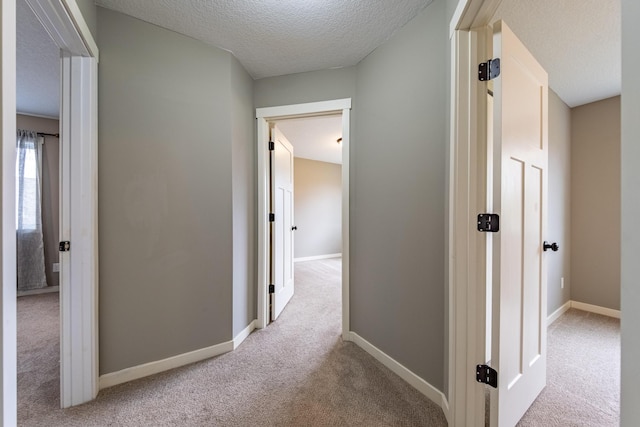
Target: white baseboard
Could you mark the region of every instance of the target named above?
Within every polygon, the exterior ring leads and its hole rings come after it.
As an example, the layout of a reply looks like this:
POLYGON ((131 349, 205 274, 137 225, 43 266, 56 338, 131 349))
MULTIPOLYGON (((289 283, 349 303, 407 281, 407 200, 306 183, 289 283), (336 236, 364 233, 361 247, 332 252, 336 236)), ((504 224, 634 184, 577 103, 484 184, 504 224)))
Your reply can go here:
POLYGON ((449 407, 448 402, 443 393, 421 378, 388 355, 360 336, 352 330, 349 334, 349 341, 353 342, 380 362, 401 378, 436 404, 441 407, 447 419, 449 418, 449 407))
POLYGON ((250 324, 233 339, 233 350, 237 349, 248 336, 255 330, 256 326, 257 320, 253 320, 250 324))
POLYGON ((618 310, 603 307, 585 303, 569 300, 554 312, 548 316, 547 321, 547 326, 549 326, 554 322, 568 310, 572 308, 593 313, 615 318, 620 318, 620 311, 618 310))
POLYGON ((571 301, 568 301, 560 307, 547 317, 547 326, 549 326, 554 322, 563 314, 571 308, 571 301))
POLYGON ((21 291, 17 291, 17 297, 25 296, 42 294, 49 293, 59 292, 59 286, 46 286, 48 287, 37 289, 21 291))
POLYGON ((585 303, 575 301, 571 301, 571 307, 577 309, 602 315, 616 318, 620 319, 620 310, 617 310, 603 307, 585 303))
POLYGON ((309 261, 327 259, 334 258, 338 258, 342 257, 342 253, 333 253, 335 254, 330 254, 314 256, 306 257, 294 258, 293 262, 298 262, 309 261))
POLYGON ((239 347, 255 328, 256 320, 254 320, 231 341, 224 342, 216 345, 156 361, 128 368, 115 372, 103 375, 99 377, 99 389, 106 388, 176 368, 207 359, 232 351, 239 347))

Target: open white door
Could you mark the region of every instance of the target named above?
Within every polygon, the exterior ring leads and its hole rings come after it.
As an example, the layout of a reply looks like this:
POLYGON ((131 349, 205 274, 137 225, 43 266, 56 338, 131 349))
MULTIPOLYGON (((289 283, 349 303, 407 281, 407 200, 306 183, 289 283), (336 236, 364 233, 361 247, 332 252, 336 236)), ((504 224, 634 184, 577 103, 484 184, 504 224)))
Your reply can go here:
POLYGON ((271 223, 271 245, 272 249, 271 264, 271 274, 273 289, 270 289, 271 295, 271 321, 276 320, 294 293, 293 254, 293 212, 294 207, 293 190, 294 155, 292 145, 274 124, 271 131, 272 135, 273 147, 271 158, 271 203, 274 219, 271 223))
POLYGON ((493 322, 492 365, 498 372, 498 387, 491 393, 491 426, 515 426, 546 384, 546 266, 543 245, 547 222, 548 127, 547 123, 548 87, 547 73, 505 24, 500 21, 494 24, 493 56, 500 59, 501 74, 494 82, 494 126, 493 177, 494 211, 500 215, 500 231, 493 235, 493 322))

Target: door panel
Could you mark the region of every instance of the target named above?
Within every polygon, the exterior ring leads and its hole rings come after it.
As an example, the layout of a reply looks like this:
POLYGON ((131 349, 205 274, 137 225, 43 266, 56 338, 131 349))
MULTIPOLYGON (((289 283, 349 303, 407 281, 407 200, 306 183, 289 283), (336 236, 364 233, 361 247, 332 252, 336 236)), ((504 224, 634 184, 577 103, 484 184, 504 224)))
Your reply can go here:
POLYGON ((292 229, 293 221, 293 172, 294 160, 293 147, 275 125, 272 129, 272 139, 274 146, 272 165, 272 177, 273 181, 272 190, 274 194, 272 212, 276 215, 273 227, 273 248, 272 267, 274 271, 273 279, 274 291, 271 295, 271 316, 272 320, 276 319, 294 294, 293 257, 293 233, 292 229))
POLYGON ((505 24, 499 20, 494 26, 494 56, 501 59, 501 74, 494 82, 494 149, 493 153, 494 169, 493 182, 494 208, 501 218, 501 230, 494 236, 493 257, 493 322, 492 365, 499 373, 498 388, 491 393, 491 426, 515 426, 546 384, 546 267, 542 246, 546 230, 547 166, 547 106, 548 82, 546 72, 505 24))

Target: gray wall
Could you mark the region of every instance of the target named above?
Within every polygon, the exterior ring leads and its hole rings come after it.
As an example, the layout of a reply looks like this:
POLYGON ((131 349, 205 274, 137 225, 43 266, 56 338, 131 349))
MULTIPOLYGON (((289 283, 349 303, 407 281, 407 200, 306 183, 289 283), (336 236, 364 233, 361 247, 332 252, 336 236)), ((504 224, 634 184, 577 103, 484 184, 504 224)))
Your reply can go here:
MULTIPOLYGON (((59 235, 59 138, 46 135, 43 147, 42 166, 42 181, 43 185, 42 192, 42 223, 45 254, 45 272, 48 286, 59 286, 59 272, 53 272, 53 263, 59 262, 59 253, 58 249, 59 235)), ((59 120, 17 114, 17 128, 52 134, 59 134, 59 120)))
POLYGON ((294 220, 297 227, 294 244, 294 258, 308 257, 342 253, 342 229, 341 225, 342 199, 341 165, 296 157, 294 161, 294 220))
POLYGON ((640 276, 640 263, 637 258, 640 253, 640 229, 637 224, 640 213, 640 198, 638 194, 640 187, 640 132, 640 121, 637 116, 640 109, 640 80, 637 73, 640 68, 640 51, 637 47, 637 42, 640 38, 640 28, 637 24, 640 20, 640 3, 636 0, 622 0, 622 91, 622 243, 622 322, 622 350, 621 426, 626 427, 636 426, 640 416, 640 366, 637 362, 640 358, 640 335, 638 331, 640 323, 640 288, 637 281, 640 276))
MULTIPOLYGON (((102 374, 218 344, 232 339, 232 231, 232 135, 231 68, 231 54, 184 36, 100 7, 98 14, 100 48, 99 81, 99 136, 100 368, 102 374)), ((246 94, 236 89, 238 111, 245 110, 246 94)), ((237 142, 243 145, 246 135, 239 131, 237 142)))
POLYGON ((440 66, 445 62, 447 43, 445 0, 435 0, 431 5, 357 66, 357 102, 355 134, 352 149, 353 162, 351 220, 351 329, 434 386, 442 391, 446 374, 444 370, 445 338, 444 296, 445 284, 445 181, 447 115, 444 105, 447 95, 447 67, 440 66))
POLYGON ((558 243, 561 249, 557 252, 548 252, 547 259, 548 276, 547 311, 551 314, 569 300, 571 296, 571 271, 570 267, 571 241, 570 237, 571 225, 571 198, 571 110, 553 91, 549 89, 549 120, 548 124, 549 134, 548 216, 548 227, 546 240, 558 243), (564 278, 564 289, 561 288, 561 278, 564 278))
POLYGON ((240 333, 256 316, 255 290, 256 286, 255 271, 257 253, 256 228, 256 200, 257 196, 256 181, 256 143, 254 137, 255 111, 253 107, 253 80, 238 61, 234 57, 230 57, 231 77, 232 125, 233 223, 233 335, 240 333))
POLYGON ((266 107, 347 98, 354 98, 355 92, 356 66, 348 68, 325 70, 261 79, 254 82, 254 103, 256 107, 266 107))
POLYGON ((447 43, 445 0, 437 0, 390 39, 354 68, 300 74, 257 80, 254 86, 256 107, 282 105, 348 97, 352 98, 352 136, 350 157, 351 261, 351 326, 354 331, 442 391, 446 374, 444 361, 445 353, 444 283, 445 260, 445 196, 447 109, 442 105, 447 98, 447 68, 438 66, 445 62, 447 43))
POLYGON ((620 309, 620 109, 620 96, 573 108, 571 116, 571 180, 573 184, 571 194, 571 269, 572 281, 571 296, 572 300, 615 309, 620 309))

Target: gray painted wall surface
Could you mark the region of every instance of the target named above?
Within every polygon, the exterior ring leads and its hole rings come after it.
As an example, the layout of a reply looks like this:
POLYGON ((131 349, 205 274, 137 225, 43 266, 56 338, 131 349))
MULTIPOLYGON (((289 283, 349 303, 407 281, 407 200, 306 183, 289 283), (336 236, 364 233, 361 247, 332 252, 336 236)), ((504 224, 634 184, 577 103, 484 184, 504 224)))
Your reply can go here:
POLYGON ((637 73, 640 68, 640 50, 637 46, 637 42, 640 38, 640 3, 636 0, 622 0, 622 145, 622 237, 621 241, 622 251, 622 314, 621 329, 622 333, 621 410, 621 426, 626 427, 636 426, 640 417, 640 366, 637 362, 640 358, 640 335, 638 331, 640 323, 640 288, 638 281, 640 274, 640 263, 637 258, 640 253, 640 229, 637 224, 640 213, 640 198, 638 194, 640 187, 640 131, 640 121, 637 116, 640 109, 640 80, 637 73))
MULTIPOLYGON (((342 169, 341 165, 301 158, 294 158, 294 220, 297 227, 294 243, 294 258, 298 258, 341 253, 342 249, 342 228, 341 224, 342 206, 342 186, 341 177, 342 169)), ((291 143, 295 146, 295 141, 291 143)))
POLYGON ((230 93, 230 54, 184 36, 112 11, 100 8, 98 12, 100 49, 99 80, 99 133, 100 369, 102 374, 214 345, 231 339, 232 329, 232 105, 230 93))
POLYGON ((253 80, 238 61, 234 57, 230 57, 231 77, 232 125, 233 221, 233 337, 241 332, 256 317, 255 282, 257 249, 256 234, 256 200, 257 196, 256 181, 256 173, 257 167, 254 132, 255 125, 255 111, 253 107, 253 80))
POLYGON ((254 81, 254 103, 256 107, 268 107, 346 98, 354 98, 355 90, 356 66, 347 68, 317 71, 262 79, 254 81))
POLYGON ((571 135, 571 180, 572 184, 571 199, 571 273, 572 279, 571 298, 577 301, 614 309, 620 309, 620 109, 620 96, 572 108, 571 135))
POLYGON ((561 249, 557 252, 546 252, 548 279, 547 306, 548 314, 552 313, 570 299, 571 295, 570 257, 571 251, 571 242, 570 238, 571 220, 570 214, 571 200, 571 110, 553 91, 549 89, 549 120, 548 124, 549 134, 548 221, 547 235, 543 237, 550 242, 557 242, 561 249), (561 280, 564 276, 564 289, 561 288, 561 280))
POLYGON ((437 0, 357 66, 357 102, 355 136, 352 147, 351 264, 351 329, 441 391, 447 374, 444 370, 445 338, 444 298, 445 242, 445 179, 447 118, 445 104, 447 96, 447 67, 440 67, 446 58, 447 38, 444 0, 437 0))
POLYGON ((354 68, 307 73, 257 80, 254 85, 254 99, 256 107, 263 107, 351 97, 353 101, 350 162, 351 196, 351 324, 353 330, 437 388, 442 390, 446 374, 444 362, 445 348, 444 289, 445 251, 444 242, 447 109, 442 105, 447 98, 447 68, 434 66, 445 61, 447 45, 445 0, 437 0, 417 17, 359 64, 354 68))
POLYGON ((91 33, 97 44, 97 37, 98 33, 97 26, 97 7, 94 0, 75 0, 91 33))
MULTIPOLYGON (((59 138, 46 136, 43 147, 42 166, 42 223, 45 254, 45 272, 48 286, 59 286, 59 272, 54 273, 52 264, 59 261, 59 253, 58 249, 59 237, 59 138)), ((55 134, 59 132, 59 121, 57 120, 17 114, 17 128, 55 134)))

